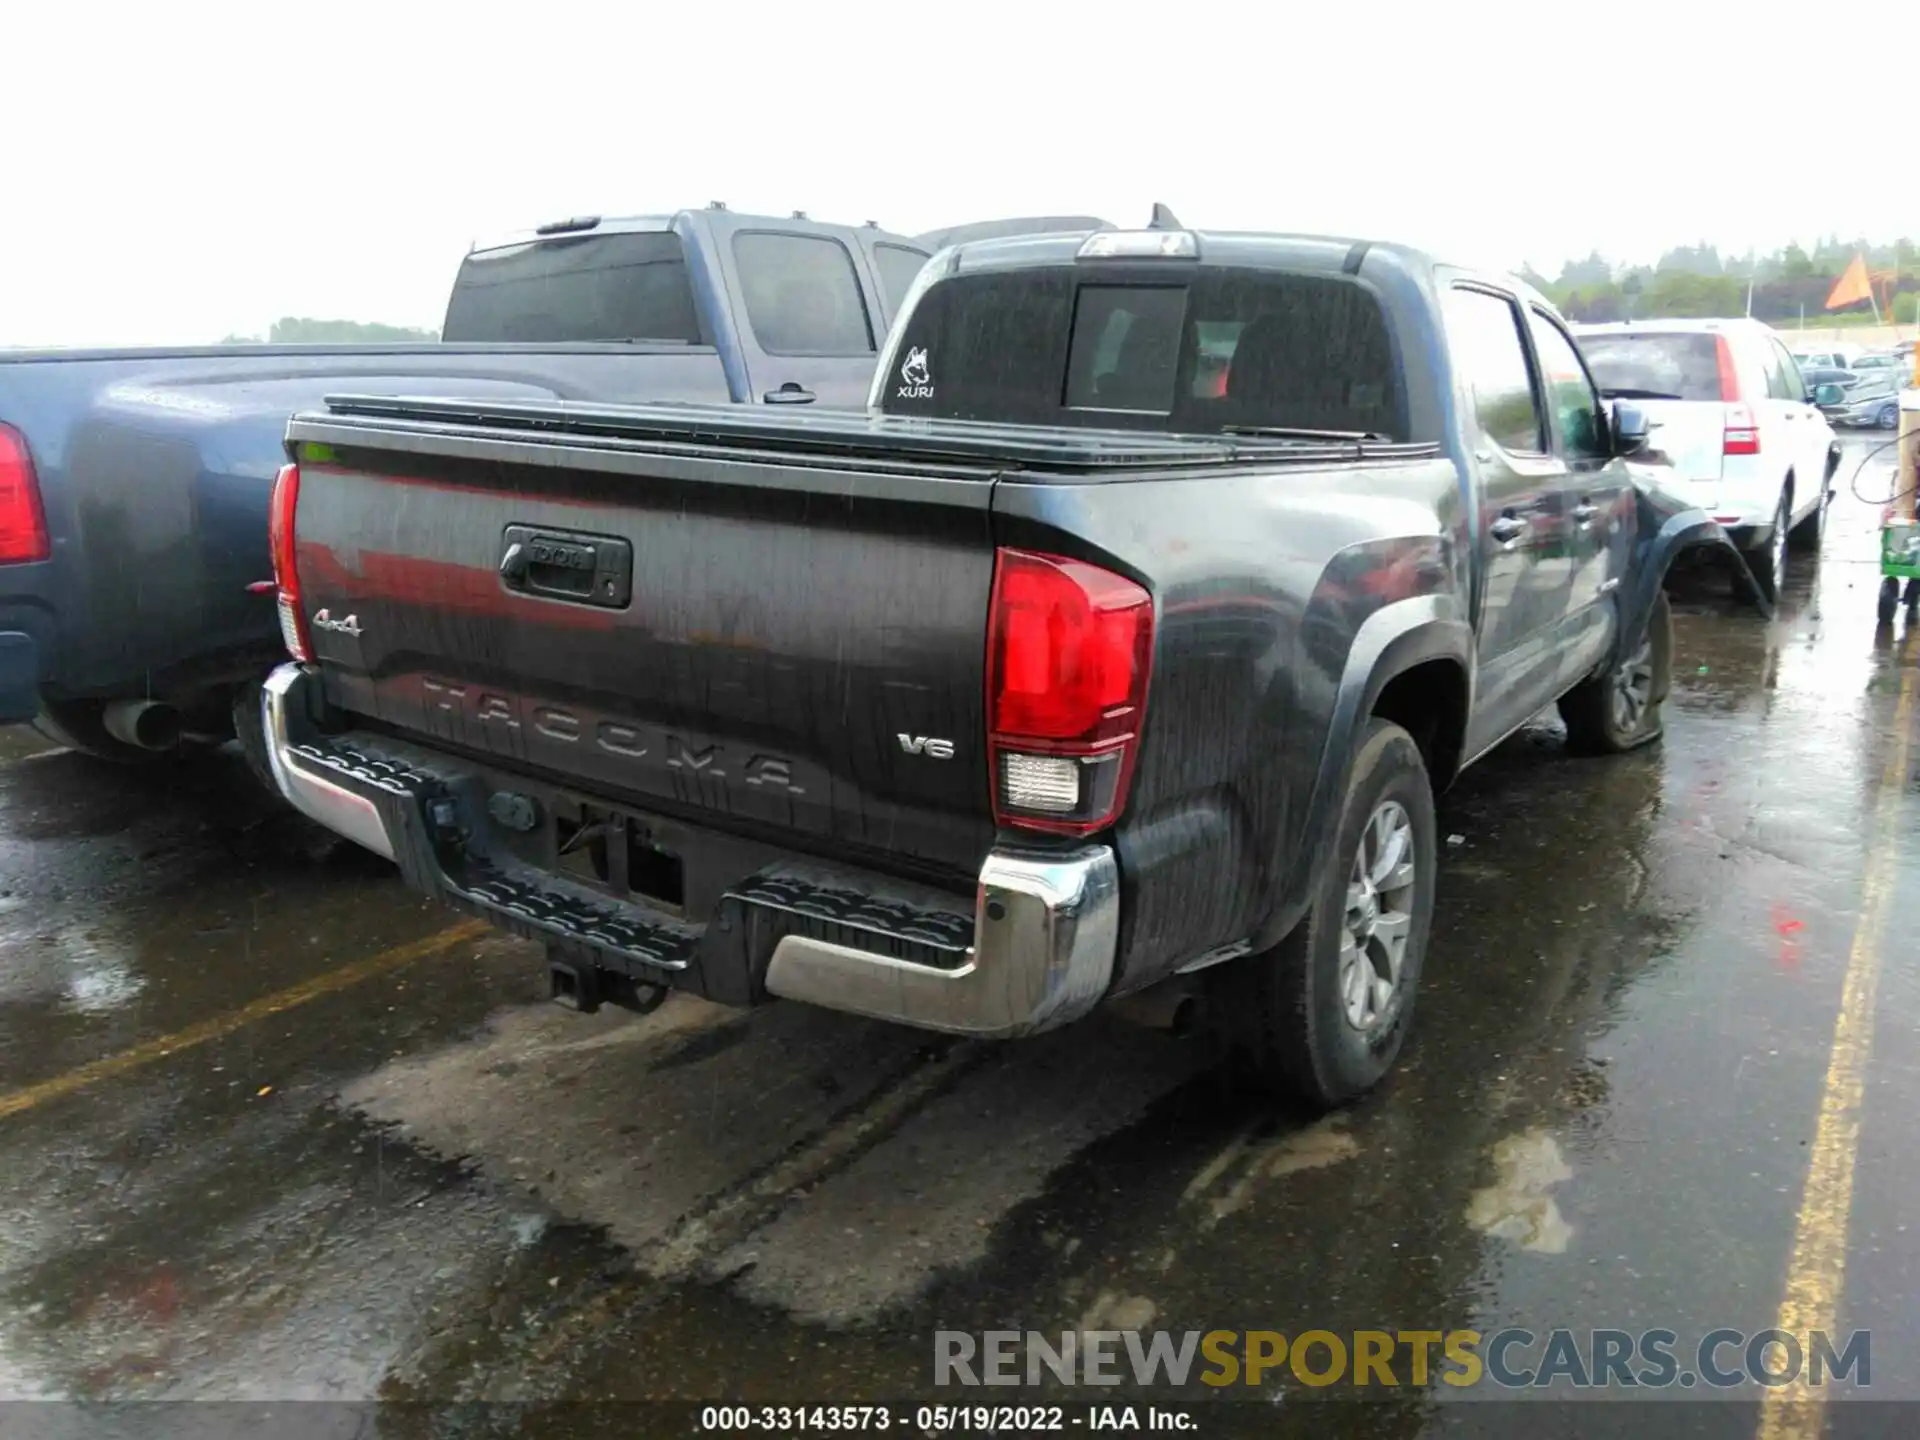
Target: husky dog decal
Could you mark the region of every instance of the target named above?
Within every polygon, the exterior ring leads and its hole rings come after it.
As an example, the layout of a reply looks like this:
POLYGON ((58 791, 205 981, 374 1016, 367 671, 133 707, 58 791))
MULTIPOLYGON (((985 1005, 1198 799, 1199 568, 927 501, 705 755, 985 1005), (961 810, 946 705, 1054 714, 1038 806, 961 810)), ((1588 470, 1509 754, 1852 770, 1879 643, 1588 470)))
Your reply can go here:
POLYGON ((930 398, 933 394, 927 351, 923 345, 910 348, 900 370, 901 384, 897 393, 900 398, 930 398))

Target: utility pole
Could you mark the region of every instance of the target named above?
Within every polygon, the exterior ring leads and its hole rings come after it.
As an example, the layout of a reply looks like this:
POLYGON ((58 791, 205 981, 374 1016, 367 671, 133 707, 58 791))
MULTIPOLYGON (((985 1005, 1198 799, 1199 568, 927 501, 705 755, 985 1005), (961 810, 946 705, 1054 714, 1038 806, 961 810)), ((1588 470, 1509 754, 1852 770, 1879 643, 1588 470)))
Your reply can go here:
POLYGON ((1920 497, 1920 345, 1916 345, 1912 360, 1911 387, 1900 396, 1898 459, 1894 509, 1897 519, 1910 523, 1916 520, 1916 502, 1920 497))

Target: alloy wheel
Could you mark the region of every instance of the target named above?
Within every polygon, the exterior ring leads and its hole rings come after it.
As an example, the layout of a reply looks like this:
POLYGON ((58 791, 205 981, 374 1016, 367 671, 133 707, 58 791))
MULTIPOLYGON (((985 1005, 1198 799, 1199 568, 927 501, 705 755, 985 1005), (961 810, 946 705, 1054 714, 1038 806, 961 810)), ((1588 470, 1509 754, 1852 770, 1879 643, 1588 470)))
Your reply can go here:
POLYGON ((1396 1011, 1417 896, 1416 836, 1408 812, 1399 801, 1388 799, 1376 807, 1363 830, 1350 872, 1341 942, 1339 984, 1347 1023, 1363 1033, 1372 1033, 1396 1011))
POLYGON ((1643 638, 1634 652, 1615 670, 1609 698, 1612 720, 1617 731, 1624 736, 1636 734, 1652 701, 1653 679, 1653 639, 1649 636, 1643 638))
POLYGON ((1780 504, 1769 549, 1769 557, 1772 568, 1773 589, 1776 595, 1785 585, 1788 544, 1788 533, 1791 511, 1786 498, 1783 494, 1780 504))

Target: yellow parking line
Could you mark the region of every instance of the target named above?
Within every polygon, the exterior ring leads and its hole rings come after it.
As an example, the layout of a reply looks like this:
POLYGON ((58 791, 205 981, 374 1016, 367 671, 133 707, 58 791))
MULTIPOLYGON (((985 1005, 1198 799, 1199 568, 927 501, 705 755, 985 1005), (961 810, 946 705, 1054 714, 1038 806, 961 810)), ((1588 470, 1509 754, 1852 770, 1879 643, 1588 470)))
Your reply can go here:
POLYGON ((491 928, 481 921, 465 921, 424 938, 345 965, 174 1032, 77 1067, 53 1078, 0 1095, 0 1120, 10 1117, 186 1050, 223 1037, 256 1022, 442 952, 488 933, 491 928))
MULTIPOLYGON (((1809 1331, 1835 1332, 1842 1297, 1856 1157, 1859 1142, 1867 1066, 1870 1055, 1881 938, 1895 884, 1901 799, 1906 788, 1918 671, 1909 667, 1903 677, 1893 736, 1869 830, 1861 913, 1857 921, 1797 1226, 1794 1249, 1776 1325, 1807 1345, 1809 1331)), ((1802 1382, 1768 1390, 1759 1428, 1760 1440, 1817 1440, 1823 1431, 1822 1390, 1806 1385, 1802 1382)))

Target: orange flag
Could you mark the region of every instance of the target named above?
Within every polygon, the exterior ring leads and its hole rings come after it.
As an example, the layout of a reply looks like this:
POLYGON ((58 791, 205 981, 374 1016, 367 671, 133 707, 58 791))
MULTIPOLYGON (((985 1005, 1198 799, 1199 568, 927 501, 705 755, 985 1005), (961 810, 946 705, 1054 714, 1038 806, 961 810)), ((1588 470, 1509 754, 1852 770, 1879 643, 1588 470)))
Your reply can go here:
POLYGON ((1870 278, 1863 255, 1858 254, 1835 284, 1825 303, 1825 309, 1832 310, 1873 298, 1870 278))

